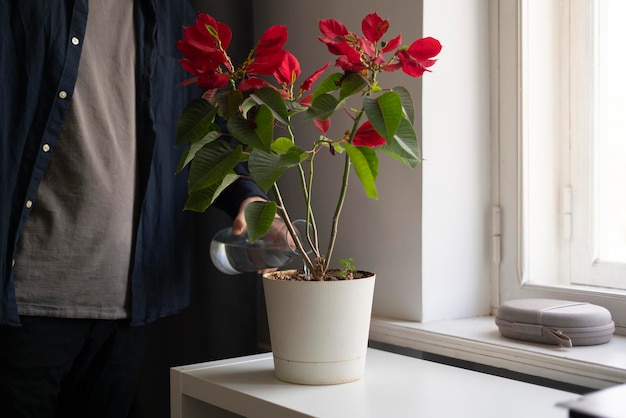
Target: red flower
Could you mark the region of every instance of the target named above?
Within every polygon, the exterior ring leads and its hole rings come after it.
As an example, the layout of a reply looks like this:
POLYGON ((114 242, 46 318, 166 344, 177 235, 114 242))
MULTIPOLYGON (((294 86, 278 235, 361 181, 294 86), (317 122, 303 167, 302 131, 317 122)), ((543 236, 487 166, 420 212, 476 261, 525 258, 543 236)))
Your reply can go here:
POLYGON ((357 130, 354 136, 353 141, 353 145, 358 146, 364 146, 372 148, 378 146, 385 144, 386 140, 374 129, 370 122, 371 121, 365 121, 357 130))
POLYGON ((431 37, 427 37, 418 40, 414 42, 405 50, 398 51, 397 54, 402 70, 407 74, 414 77, 421 77, 425 71, 437 61, 433 59, 441 51, 442 47, 439 41, 431 37))
POLYGON ((231 41, 232 35, 231 29, 226 25, 217 21, 212 17, 206 14, 199 14, 195 25, 184 27, 184 39, 177 41, 177 46, 184 58, 180 62, 184 69, 195 76, 192 81, 197 81, 199 86, 204 89, 216 88, 225 86, 228 81, 228 76, 220 73, 219 68, 223 64, 230 70, 231 65, 225 52, 231 41))
POLYGON ((199 14, 195 25, 188 26, 184 27, 184 38, 176 43, 183 56, 196 63, 202 59, 206 59, 208 63, 200 66, 204 68, 216 68, 221 64, 227 62, 227 58, 224 52, 229 46, 232 36, 230 28, 226 25, 205 14, 199 14))
POLYGON ((361 62, 360 52, 355 47, 360 44, 354 42, 359 39, 353 34, 349 32, 347 28, 340 22, 334 19, 324 19, 319 22, 320 31, 326 36, 317 38, 326 45, 330 53, 340 56, 337 60, 336 65, 347 71, 359 71, 365 68, 361 62), (354 38, 350 43, 347 38, 354 38))

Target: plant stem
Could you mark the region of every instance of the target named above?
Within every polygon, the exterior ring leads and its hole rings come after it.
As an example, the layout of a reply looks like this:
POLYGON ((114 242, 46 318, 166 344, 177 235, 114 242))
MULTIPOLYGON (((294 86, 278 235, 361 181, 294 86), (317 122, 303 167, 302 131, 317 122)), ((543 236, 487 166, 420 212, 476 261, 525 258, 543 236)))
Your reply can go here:
POLYGON ((338 227, 339 219, 343 206, 347 192, 347 189, 350 171, 351 163, 349 156, 346 153, 345 160, 343 178, 342 185, 335 212, 333 217, 328 248, 324 262, 324 265, 322 269, 324 273, 328 270, 335 244, 338 232, 338 227))
MULTIPOLYGON (((314 214, 311 204, 311 200, 313 177, 314 170, 313 163, 316 154, 315 145, 311 152, 310 167, 310 173, 308 183, 302 164, 298 164, 298 168, 300 177, 301 188, 306 206, 306 217, 305 221, 306 235, 306 239, 314 254, 316 264, 320 257, 318 232, 314 214), (310 228, 311 225, 313 232, 313 237, 311 237, 310 228)), ((295 137, 291 123, 287 127, 288 132, 293 143, 295 143, 295 137)), ((311 272, 316 271, 308 266, 311 272)), ((281 207, 285 207, 284 206, 281 202, 281 207)))
POLYGON ((306 183, 306 179, 304 172, 300 164, 299 167, 301 172, 302 188, 305 192, 305 198, 307 209, 307 236, 308 234, 308 229, 309 221, 311 222, 313 229, 313 243, 312 247, 314 250, 316 258, 320 258, 318 232, 314 215, 311 203, 314 169, 314 159, 316 155, 315 148, 311 156, 309 167, 309 180, 307 185, 306 183))
POLYGON ((319 257, 319 249, 317 229, 315 221, 310 203, 310 192, 307 188, 307 184, 306 177, 302 168, 300 164, 298 167, 300 174, 301 187, 303 192, 304 198, 307 207, 306 220, 306 238, 314 253, 316 258, 319 257), (310 228, 311 225, 313 232, 313 237, 311 237, 310 228))
MULTIPOLYGON (((351 160, 346 152, 345 160, 342 184, 337 204, 333 218, 332 223, 328 249, 326 255, 323 268, 322 269, 324 273, 328 270, 329 265, 337 238, 339 218, 346 198, 351 165, 351 160)), ((359 123, 364 111, 361 109, 354 119, 352 130, 350 134, 349 141, 351 144, 355 134, 359 123)))
POLYGON ((278 202, 280 212, 283 219, 294 242, 299 253, 308 269, 312 272, 314 271, 314 267, 313 263, 305 250, 303 245, 296 231, 285 207, 278 185, 274 182, 273 189, 274 193, 278 202))

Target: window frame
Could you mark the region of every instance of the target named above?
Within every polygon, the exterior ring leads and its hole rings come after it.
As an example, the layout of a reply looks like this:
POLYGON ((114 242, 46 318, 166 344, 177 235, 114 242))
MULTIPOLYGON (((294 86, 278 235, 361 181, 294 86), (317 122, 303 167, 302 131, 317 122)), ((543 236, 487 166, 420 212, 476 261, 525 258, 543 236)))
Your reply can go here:
MULTIPOLYGON (((581 192, 572 195, 573 213, 581 213, 573 224, 573 232, 571 246, 571 282, 583 285, 619 288, 624 288, 623 279, 626 275, 626 265, 622 262, 613 262, 602 258, 599 239, 600 227, 604 218, 593 203, 594 198, 601 195, 602 184, 595 169, 602 161, 599 150, 603 146, 589 138, 603 135, 602 129, 605 125, 603 103, 600 97, 603 91, 604 77, 596 73, 591 80, 587 74, 592 74, 597 61, 601 72, 605 70, 602 53, 605 49, 601 41, 594 40, 593 44, 576 55, 572 53, 572 74, 571 89, 579 89, 573 111, 572 124, 577 123, 578 130, 572 129, 571 158, 579 162, 579 168, 571 171, 572 181, 581 192), (601 87, 594 92, 594 86, 601 87), (586 103, 592 103, 591 107, 586 103)), ((607 29, 603 27, 597 27, 594 23, 607 17, 608 10, 607 3, 597 0, 586 2, 571 2, 572 23, 569 36, 579 38, 582 43, 589 36, 603 36, 607 29)))
POLYGON ((493 242, 494 247, 493 292, 497 296, 498 304, 515 298, 540 297, 584 301, 604 306, 611 311, 616 325, 616 333, 626 335, 626 291, 577 285, 555 284, 546 285, 533 282, 529 279, 525 266, 526 249, 524 240, 523 197, 523 140, 524 127, 522 115, 524 101, 522 88, 524 81, 521 67, 523 55, 522 28, 522 13, 525 1, 497 0, 492 2, 492 46, 494 57, 492 62, 494 97, 492 105, 493 125, 493 162, 494 172, 492 183, 494 213, 493 242))

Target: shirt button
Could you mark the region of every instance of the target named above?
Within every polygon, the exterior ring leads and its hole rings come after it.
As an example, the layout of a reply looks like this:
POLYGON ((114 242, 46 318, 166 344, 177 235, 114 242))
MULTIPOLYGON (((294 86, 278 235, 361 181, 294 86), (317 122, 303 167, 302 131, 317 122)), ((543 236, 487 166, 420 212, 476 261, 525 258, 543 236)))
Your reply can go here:
POLYGON ((73 45, 77 46, 80 42, 80 40, 76 37, 72 37, 71 42, 73 45))
POLYGON ((49 144, 45 144, 42 146, 42 150, 45 152, 47 152, 51 149, 50 148, 49 144))
POLYGON ((67 92, 62 90, 62 91, 59 92, 58 97, 62 99, 66 99, 68 95, 67 92))
POLYGON ((31 207, 32 209, 33 204, 34 203, 30 200, 29 199, 26 203, 26 208, 30 209, 31 207))

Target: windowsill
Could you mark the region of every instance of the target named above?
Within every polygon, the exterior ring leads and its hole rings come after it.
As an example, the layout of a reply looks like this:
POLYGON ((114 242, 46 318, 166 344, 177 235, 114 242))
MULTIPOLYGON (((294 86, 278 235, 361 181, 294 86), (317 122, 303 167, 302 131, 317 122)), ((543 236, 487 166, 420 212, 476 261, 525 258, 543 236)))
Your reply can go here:
POLYGON ((482 317, 421 323, 374 317, 370 329, 370 340, 411 349, 507 370, 528 375, 593 389, 600 389, 626 382, 626 337, 614 335, 610 342, 601 345, 564 348, 507 339, 500 335, 493 317, 482 317))

